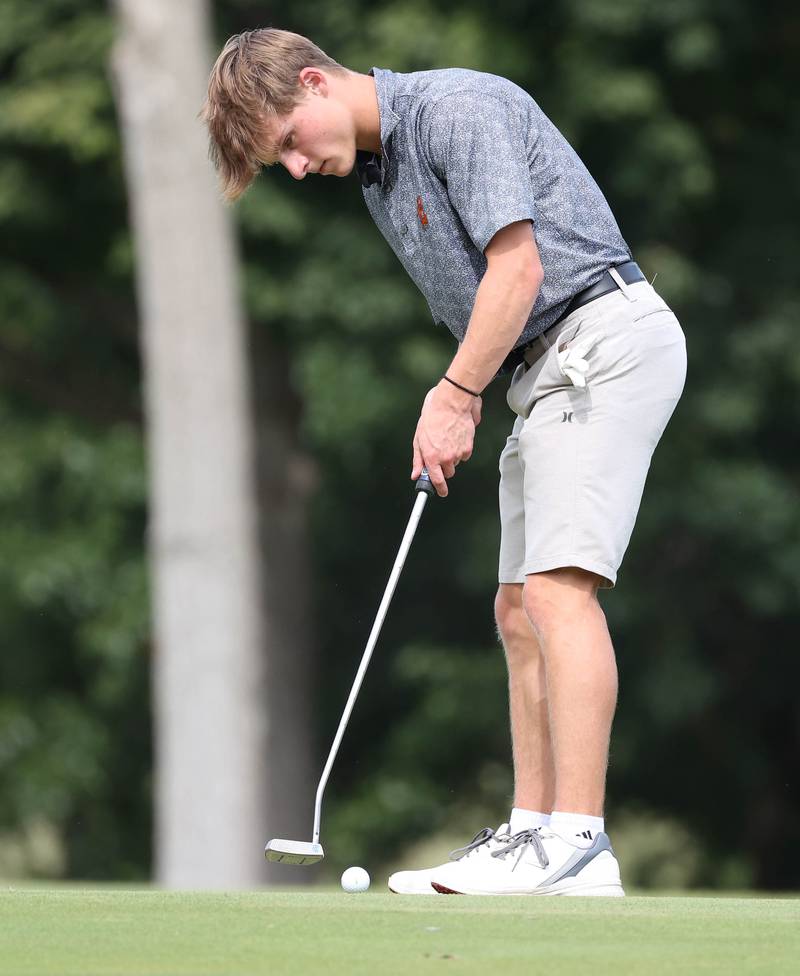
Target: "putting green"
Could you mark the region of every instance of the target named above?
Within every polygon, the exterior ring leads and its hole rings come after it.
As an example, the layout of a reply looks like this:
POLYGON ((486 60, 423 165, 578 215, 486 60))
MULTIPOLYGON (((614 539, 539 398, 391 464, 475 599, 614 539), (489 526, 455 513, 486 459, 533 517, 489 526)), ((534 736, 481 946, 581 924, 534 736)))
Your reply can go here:
POLYGON ((363 974, 419 976, 430 973, 475 974, 659 974, 793 974, 800 971, 800 900, 788 898, 630 897, 626 899, 415 897, 375 893, 348 895, 340 892, 176 893, 145 890, 0 889, 0 975, 7 976, 247 976, 295 974, 363 974))

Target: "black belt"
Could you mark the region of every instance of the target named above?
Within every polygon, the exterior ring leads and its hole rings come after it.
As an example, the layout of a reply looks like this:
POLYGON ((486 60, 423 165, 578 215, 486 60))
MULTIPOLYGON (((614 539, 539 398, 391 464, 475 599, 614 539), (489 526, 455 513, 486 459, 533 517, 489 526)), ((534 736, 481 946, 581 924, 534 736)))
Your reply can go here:
MULTIPOLYGON (((577 309, 619 288, 618 284, 609 272, 605 271, 599 281, 576 294, 558 318, 545 330, 544 335, 555 326, 577 309)), ((635 261, 629 261, 614 267, 626 285, 646 280, 645 276, 635 261)), ((505 373, 516 367, 523 360, 525 351, 538 340, 539 335, 529 342, 514 349, 509 355, 501 366, 500 373, 505 373)))
MULTIPOLYGON (((596 299, 605 295, 619 288, 618 284, 609 272, 605 271, 598 282, 576 294, 559 317, 552 325, 556 325, 574 311, 596 299)), ((626 284, 631 284, 646 280, 644 275, 636 262, 630 261, 615 267, 615 269, 626 284)))

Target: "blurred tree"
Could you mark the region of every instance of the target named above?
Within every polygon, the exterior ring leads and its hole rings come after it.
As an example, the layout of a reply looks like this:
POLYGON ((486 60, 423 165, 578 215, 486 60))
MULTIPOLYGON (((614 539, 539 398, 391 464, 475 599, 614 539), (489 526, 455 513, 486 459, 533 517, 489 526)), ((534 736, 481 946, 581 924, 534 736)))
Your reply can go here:
MULTIPOLYGON (((141 445, 136 320, 132 294, 132 263, 113 103, 106 73, 113 26, 104 0, 47 0, 33 9, 26 3, 0 0, 0 222, 0 397, 5 465, 0 482, 0 870, 63 872, 78 877, 142 877, 150 869, 150 765, 147 592, 143 553, 145 486, 141 445), (41 838, 51 838, 56 854, 44 858, 29 848, 41 838)), ((283 823, 288 831, 311 804, 309 689, 310 618, 307 593, 305 502, 314 473, 292 443, 297 404, 274 404, 287 373, 280 357, 258 343, 260 424, 257 449, 262 550, 279 569, 263 580, 270 624, 269 728, 267 748, 256 757, 260 769, 268 763, 278 786, 259 810, 258 852, 268 825, 283 823)), ((202 92, 189 110, 193 127, 202 92)))
POLYGON ((136 328, 128 276, 129 260, 113 107, 104 71, 112 30, 104 2, 1 0, 0 5, 0 547, 0 842, 0 870, 124 878, 143 877, 149 858, 149 749, 147 584, 141 553, 145 518, 145 485, 140 437, 136 328))
POLYGON ((253 438, 246 378, 244 321, 236 291, 235 252, 230 224, 219 200, 196 115, 208 70, 207 3, 154 0, 117 0, 119 35, 114 58, 133 223, 142 323, 150 471, 151 530, 149 535, 156 653, 152 678, 155 704, 156 878, 163 884, 180 887, 244 887, 258 883, 264 872, 256 853, 263 842, 261 818, 271 782, 267 762, 266 653, 258 571, 253 438))

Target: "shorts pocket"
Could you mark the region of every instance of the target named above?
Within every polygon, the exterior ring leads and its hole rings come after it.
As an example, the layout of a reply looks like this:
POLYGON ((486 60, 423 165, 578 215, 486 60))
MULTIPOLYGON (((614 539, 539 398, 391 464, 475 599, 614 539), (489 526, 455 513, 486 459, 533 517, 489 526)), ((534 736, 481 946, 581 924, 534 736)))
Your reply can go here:
POLYGON ((586 388, 593 361, 597 358, 592 355, 595 346, 605 338, 605 332, 601 329, 593 329, 579 337, 575 335, 572 339, 558 345, 557 363, 560 373, 572 383, 576 388, 586 388))
POLYGON ((671 309, 665 305, 661 305, 654 308, 652 306, 639 313, 635 314, 631 321, 637 323, 652 316, 665 313, 673 314, 671 309))

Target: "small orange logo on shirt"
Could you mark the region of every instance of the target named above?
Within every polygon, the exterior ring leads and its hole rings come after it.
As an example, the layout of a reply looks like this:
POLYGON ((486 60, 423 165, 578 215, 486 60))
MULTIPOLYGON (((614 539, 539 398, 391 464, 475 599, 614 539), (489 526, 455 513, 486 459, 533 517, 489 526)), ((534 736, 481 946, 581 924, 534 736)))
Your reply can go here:
POLYGON ((428 226, 428 218, 425 212, 423 204, 422 197, 418 195, 417 200, 417 209, 420 222, 423 226, 428 226))

